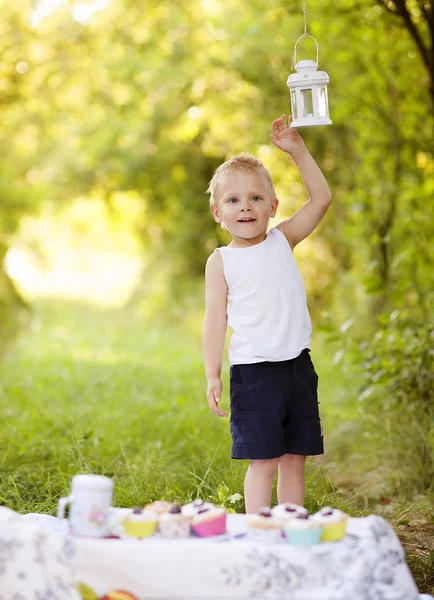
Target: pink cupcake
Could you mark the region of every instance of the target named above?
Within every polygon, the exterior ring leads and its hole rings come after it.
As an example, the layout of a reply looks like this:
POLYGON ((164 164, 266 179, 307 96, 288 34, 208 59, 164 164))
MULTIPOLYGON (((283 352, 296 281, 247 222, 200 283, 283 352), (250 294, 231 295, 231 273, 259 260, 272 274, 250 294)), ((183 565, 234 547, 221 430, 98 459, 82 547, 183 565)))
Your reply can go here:
POLYGON ((227 511, 223 508, 212 506, 210 507, 204 507, 198 510, 192 518, 191 526, 194 533, 200 537, 210 537, 226 533, 226 529, 227 511))
POLYGON ((181 507, 182 513, 189 516, 193 516, 197 515, 200 510, 213 508, 214 506, 212 503, 206 502, 202 499, 197 499, 181 507))

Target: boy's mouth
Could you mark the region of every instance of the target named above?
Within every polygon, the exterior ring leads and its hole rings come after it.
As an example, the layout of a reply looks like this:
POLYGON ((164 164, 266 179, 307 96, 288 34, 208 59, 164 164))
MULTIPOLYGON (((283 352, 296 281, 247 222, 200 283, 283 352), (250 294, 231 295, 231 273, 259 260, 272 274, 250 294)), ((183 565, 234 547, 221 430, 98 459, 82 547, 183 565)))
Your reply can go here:
POLYGON ((252 218, 242 218, 241 220, 240 218, 237 222, 243 223, 247 223, 256 221, 256 219, 252 218))

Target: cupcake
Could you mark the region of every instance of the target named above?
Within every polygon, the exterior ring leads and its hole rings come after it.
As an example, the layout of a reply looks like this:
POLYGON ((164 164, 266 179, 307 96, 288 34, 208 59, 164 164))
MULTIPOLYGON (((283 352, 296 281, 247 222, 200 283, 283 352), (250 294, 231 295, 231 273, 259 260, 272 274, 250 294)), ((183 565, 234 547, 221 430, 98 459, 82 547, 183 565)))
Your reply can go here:
POLYGON ((246 519, 249 536, 254 540, 267 543, 274 543, 278 542, 281 536, 281 525, 279 520, 274 517, 270 508, 265 507, 260 510, 258 514, 251 515, 247 515, 247 519, 246 519))
POLYGON ((283 527, 286 521, 296 518, 299 516, 308 516, 308 510, 302 506, 296 504, 290 503, 284 503, 276 506, 271 509, 272 514, 274 518, 280 522, 283 527))
POLYGON ((287 520, 284 525, 283 528, 287 541, 292 544, 302 546, 307 546, 319 543, 321 539, 321 535, 323 530, 323 526, 318 521, 311 518, 306 514, 300 514, 294 518, 287 520))
POLYGON ((336 541, 341 539, 345 535, 348 515, 339 510, 328 507, 324 507, 312 516, 311 519, 317 522, 324 527, 323 528, 321 539, 324 541, 336 541))
POLYGON ((142 510, 141 508, 134 508, 123 520, 124 533, 128 536, 142 538, 150 536, 154 533, 157 525, 157 515, 151 511, 142 510))
POLYGON ((195 534, 201 537, 210 537, 226 533, 226 526, 227 512, 224 508, 212 506, 204 506, 198 509, 192 518, 191 527, 195 534))
POLYGON ((169 511, 172 506, 172 504, 166 501, 162 500, 158 500, 151 503, 147 504, 144 506, 144 510, 148 511, 148 510, 153 512, 159 516, 169 511))
POLYGON ((189 516, 194 516, 198 514, 198 512, 204 509, 209 509, 214 507, 214 505, 201 499, 197 499, 181 507, 182 513, 189 516))
POLYGON ((181 507, 174 503, 168 511, 159 516, 158 521, 158 528, 163 538, 183 538, 188 537, 190 533, 192 517, 182 513, 181 507))

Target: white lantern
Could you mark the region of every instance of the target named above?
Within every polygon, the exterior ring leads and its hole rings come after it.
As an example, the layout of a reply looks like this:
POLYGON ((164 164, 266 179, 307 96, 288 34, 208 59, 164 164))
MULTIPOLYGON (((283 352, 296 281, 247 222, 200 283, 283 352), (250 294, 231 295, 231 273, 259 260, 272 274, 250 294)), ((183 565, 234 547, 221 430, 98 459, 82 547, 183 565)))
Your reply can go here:
POLYGON ((287 85, 290 91, 293 121, 291 122, 290 127, 309 127, 331 125, 332 123, 329 117, 327 86, 330 80, 328 74, 323 71, 318 71, 318 45, 315 39, 308 34, 305 34, 297 40, 294 51, 294 64, 297 72, 290 75, 287 80, 287 85), (311 37, 315 42, 317 50, 316 62, 312 60, 302 60, 296 63, 296 56, 297 46, 300 40, 305 37, 311 37))

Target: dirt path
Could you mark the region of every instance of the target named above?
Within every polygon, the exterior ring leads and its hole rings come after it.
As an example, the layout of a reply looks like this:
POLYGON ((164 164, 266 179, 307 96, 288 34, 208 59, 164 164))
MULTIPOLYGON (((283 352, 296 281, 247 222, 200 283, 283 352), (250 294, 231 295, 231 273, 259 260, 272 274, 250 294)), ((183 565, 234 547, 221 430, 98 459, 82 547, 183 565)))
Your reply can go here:
POLYGON ((421 593, 428 593, 434 595, 434 523, 420 522, 415 519, 406 524, 402 524, 393 526, 405 550, 408 563, 421 593))

